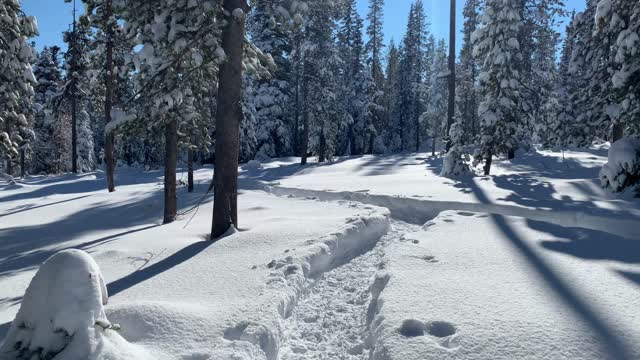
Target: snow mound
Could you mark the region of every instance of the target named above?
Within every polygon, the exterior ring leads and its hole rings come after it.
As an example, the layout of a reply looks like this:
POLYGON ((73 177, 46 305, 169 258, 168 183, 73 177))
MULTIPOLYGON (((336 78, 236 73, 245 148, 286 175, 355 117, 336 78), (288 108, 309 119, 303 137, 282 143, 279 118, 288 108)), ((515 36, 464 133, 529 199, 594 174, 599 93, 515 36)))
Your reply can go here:
POLYGON ((640 182, 640 139, 631 137, 627 137, 618 141, 611 146, 609 150, 608 161, 603 167, 600 173, 600 179, 603 188, 609 189, 615 192, 620 192, 632 187, 636 187, 640 182))
POLYGON ((110 324, 106 317, 103 306, 108 302, 108 296, 104 280, 98 266, 91 256, 81 250, 64 250, 50 257, 39 269, 27 289, 20 309, 0 349, 0 360, 19 359, 49 359, 53 360, 103 358, 141 358, 132 347, 113 330, 119 328, 110 324))

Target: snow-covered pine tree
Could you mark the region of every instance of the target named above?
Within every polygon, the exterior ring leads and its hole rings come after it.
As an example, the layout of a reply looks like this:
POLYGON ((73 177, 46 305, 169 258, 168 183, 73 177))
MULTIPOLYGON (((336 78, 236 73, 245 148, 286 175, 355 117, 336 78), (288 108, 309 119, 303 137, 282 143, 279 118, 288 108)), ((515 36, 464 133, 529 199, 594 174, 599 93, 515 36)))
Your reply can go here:
MULTIPOLYGON (((118 0, 114 2, 115 15, 125 20, 124 27, 129 39, 135 39, 140 48, 131 58, 135 67, 134 82, 139 111, 137 120, 145 122, 147 128, 162 128, 165 134, 165 200, 164 223, 174 222, 177 213, 176 184, 176 172, 178 152, 178 131, 187 85, 192 77, 198 74, 197 70, 204 66, 212 66, 224 60, 226 55, 220 46, 220 38, 222 22, 210 20, 217 19, 223 12, 221 5, 215 1, 196 2, 185 0, 174 1, 166 0, 152 3, 129 0, 118 0)), ((129 117, 113 119, 114 125, 118 125, 129 117)), ((107 132, 114 131, 116 126, 107 127, 107 132)))
POLYGON ((18 0, 7 0, 0 3, 0 52, 0 164, 5 165, 0 167, 0 173, 4 172, 11 175, 13 171, 14 163, 20 154, 20 149, 26 146, 33 133, 25 113, 28 109, 25 105, 25 101, 29 101, 34 92, 33 86, 37 83, 32 70, 32 64, 36 59, 36 54, 32 46, 28 41, 29 38, 38 35, 38 30, 35 18, 24 14, 18 0))
POLYGON ((365 64, 364 44, 362 36, 363 21, 357 11, 357 5, 355 0, 347 0, 341 19, 341 25, 338 31, 338 47, 343 64, 341 78, 340 96, 348 119, 347 131, 338 139, 339 149, 338 153, 355 155, 371 151, 373 140, 377 134, 375 117, 381 114, 383 108, 375 103, 381 101, 371 72, 365 64))
POLYGON ((39 55, 33 71, 38 83, 35 88, 33 104, 35 114, 34 125, 35 139, 32 145, 33 155, 31 166, 31 170, 37 173, 50 173, 54 172, 51 166, 51 155, 54 149, 54 145, 52 142, 54 123, 56 120, 53 105, 53 100, 57 95, 60 90, 62 76, 60 71, 59 56, 60 48, 56 46, 43 48, 39 55))
POLYGON ((293 46, 293 34, 301 24, 303 18, 296 16, 298 4, 289 0, 258 0, 253 3, 251 16, 248 22, 248 29, 254 45, 272 57, 277 68, 269 77, 256 79, 249 101, 255 109, 257 128, 256 132, 257 140, 257 157, 263 159, 291 154, 293 149, 295 129, 293 115, 294 111, 290 111, 291 101, 294 97, 294 89, 292 73, 293 69, 291 54, 293 46))
POLYGON ((519 137, 521 142, 526 143, 531 139, 539 143, 546 143, 548 139, 553 138, 553 126, 559 106, 557 90, 558 76, 556 61, 557 48, 560 42, 560 34, 557 30, 559 17, 564 15, 564 4, 562 0, 530 0, 533 2, 527 6, 530 10, 524 13, 533 18, 526 22, 531 28, 532 34, 527 34, 533 41, 529 62, 531 71, 525 74, 526 81, 523 85, 528 101, 528 107, 532 124, 526 127, 528 131, 522 132, 519 137))
MULTIPOLYGON (((82 0, 85 4, 85 17, 95 32, 93 42, 89 68, 92 84, 90 91, 90 96, 94 119, 94 128, 97 132, 96 137, 98 152, 104 156, 108 192, 115 191, 114 173, 117 161, 115 155, 115 133, 104 134, 105 125, 111 121, 111 114, 113 107, 121 107, 126 97, 131 96, 130 77, 130 70, 124 58, 131 55, 133 44, 127 39, 121 26, 118 22, 115 14, 119 13, 120 9, 114 8, 114 0, 82 0)), ((115 5, 119 7, 122 3, 116 0, 115 5)))
POLYGON ((368 55, 368 59, 367 62, 370 67, 373 78, 378 88, 380 89, 384 80, 384 76, 382 66, 382 51, 384 47, 384 34, 383 30, 384 12, 384 0, 369 0, 369 4, 367 16, 368 25, 366 31, 368 38, 365 49, 368 55))
POLYGON ((519 48, 518 37, 522 23, 519 13, 517 4, 509 0, 487 0, 481 18, 481 26, 473 33, 474 51, 474 56, 482 61, 479 77, 482 100, 479 107, 481 134, 480 150, 478 154, 480 160, 486 160, 484 171, 489 176, 493 156, 508 153, 513 153, 518 145, 517 133, 518 115, 518 106, 523 100, 520 91, 520 79, 518 66, 521 56, 519 48))
POLYGON ((447 98, 448 92, 448 64, 447 47, 443 38, 437 44, 433 58, 433 64, 431 68, 430 90, 429 101, 426 112, 423 113, 421 118, 424 128, 427 129, 427 133, 431 139, 431 146, 432 156, 436 156, 436 148, 438 141, 443 138, 446 132, 446 125, 448 106, 447 98))
POLYGON ((565 30, 565 38, 562 47, 561 56, 558 68, 558 84, 556 88, 558 107, 557 115, 550 118, 548 125, 548 134, 544 144, 551 147, 559 146, 563 148, 576 143, 574 136, 579 124, 575 124, 576 114, 576 109, 572 97, 578 93, 577 82, 574 75, 570 73, 569 68, 575 42, 575 32, 573 23, 575 19, 575 10, 571 16, 571 20, 568 24, 565 30))
POLYGON ((478 17, 480 9, 481 0, 467 0, 463 10, 464 21, 463 32, 463 38, 459 61, 459 69, 457 79, 457 95, 458 109, 461 117, 460 121, 464 136, 463 137, 465 141, 472 141, 478 135, 478 117, 477 112, 478 106, 477 85, 478 63, 473 54, 473 44, 471 40, 471 36, 478 26, 478 17))
POLYGON ((400 148, 401 141, 400 136, 402 132, 401 127, 401 119, 402 110, 400 102, 401 86, 399 78, 401 74, 400 66, 401 62, 401 50, 396 47, 395 43, 392 38, 390 43, 387 58, 386 74, 384 91, 386 111, 386 123, 383 128, 382 141, 378 141, 378 147, 377 152, 396 151, 400 148))
POLYGON ((304 130, 302 152, 303 158, 301 163, 305 164, 308 151, 317 154, 319 163, 331 159, 336 153, 336 142, 338 129, 347 129, 348 118, 336 91, 339 87, 338 74, 343 64, 338 52, 333 36, 336 26, 336 20, 339 15, 339 9, 334 0, 319 0, 309 4, 309 10, 304 31, 304 38, 301 46, 303 65, 302 93, 304 130), (304 145, 308 140, 308 147, 304 145))
POLYGON ((610 70, 615 64, 614 60, 613 45, 616 40, 610 32, 599 31, 596 26, 597 0, 587 0, 585 11, 577 14, 574 22, 575 40, 570 69, 571 73, 578 79, 578 91, 573 97, 573 102, 576 106, 577 116, 576 123, 581 124, 581 134, 575 134, 580 146, 586 146, 596 139, 609 139, 618 140, 622 135, 622 128, 618 123, 620 113, 619 108, 611 98, 613 85, 610 70))
MULTIPOLYGON (((71 122, 70 126, 71 132, 71 162, 69 167, 72 172, 82 172, 95 170, 95 160, 94 145, 91 118, 88 114, 88 94, 90 87, 90 82, 87 71, 89 67, 89 57, 91 45, 91 31, 89 23, 86 18, 80 17, 79 21, 75 22, 71 30, 64 33, 63 39, 68 45, 68 50, 63 55, 65 72, 64 83, 55 102, 57 116, 59 121, 69 118, 71 122), (79 148, 83 148, 83 158, 79 157, 79 148), (79 132, 82 127, 84 136, 79 136, 79 132)), ((58 138, 64 138, 61 133, 58 138)), ((60 131, 65 127, 59 126, 60 131)))
MULTIPOLYGON (((384 93, 385 87, 385 74, 383 73, 382 54, 384 47, 384 34, 383 30, 384 12, 384 0, 369 0, 368 14, 366 18, 368 22, 366 32, 368 40, 365 46, 365 51, 367 55, 367 63, 374 86, 370 88, 373 98, 373 107, 371 110, 371 131, 375 130, 375 137, 370 138, 370 151, 373 152, 375 138, 379 137, 381 130, 385 128, 388 116, 386 112, 388 108, 385 103, 386 102, 384 93)), ((383 142, 381 137, 378 142, 383 142)))
POLYGON ((429 80, 428 75, 431 62, 434 43, 433 38, 428 32, 428 24, 422 1, 417 1, 411 5, 406 33, 399 51, 399 58, 395 78, 396 87, 393 97, 389 99, 391 111, 390 119, 393 119, 391 124, 390 147, 393 151, 404 151, 410 148, 418 150, 422 141, 422 136, 425 131, 421 126, 420 119, 425 109, 425 103, 428 96, 429 80))
POLYGON ((612 85, 607 96, 610 100, 609 114, 615 122, 614 139, 621 136, 624 128, 629 126, 631 131, 637 134, 640 129, 640 3, 636 1, 606 0, 600 0, 597 5, 596 22, 598 32, 602 37, 613 39, 612 48, 613 63, 610 63, 612 74, 612 85))

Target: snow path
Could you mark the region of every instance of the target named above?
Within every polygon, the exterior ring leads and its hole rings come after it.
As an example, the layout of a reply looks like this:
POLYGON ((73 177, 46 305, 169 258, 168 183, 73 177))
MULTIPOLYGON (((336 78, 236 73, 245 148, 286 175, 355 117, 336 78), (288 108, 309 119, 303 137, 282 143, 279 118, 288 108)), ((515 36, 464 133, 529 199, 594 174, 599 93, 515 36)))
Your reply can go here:
POLYGON ((376 298, 382 289, 377 288, 376 274, 385 267, 383 261, 385 247, 394 242, 404 241, 406 233, 420 231, 419 227, 398 221, 392 220, 392 229, 383 236, 373 249, 345 264, 322 275, 308 286, 287 324, 287 336, 281 347, 279 360, 301 360, 322 359, 357 360, 369 358, 368 350, 371 346, 371 333, 369 328, 374 316, 375 306, 371 306, 372 298, 376 298))
POLYGON ((374 194, 366 192, 338 191, 317 190, 285 187, 273 183, 261 185, 262 189, 272 194, 282 196, 315 197, 324 201, 332 201, 347 200, 380 207, 387 208, 393 218, 415 224, 423 224, 445 211, 462 211, 484 213, 498 215, 519 217, 537 221, 541 221, 565 227, 576 227, 594 230, 606 229, 609 233, 630 239, 640 239, 640 229, 637 225, 637 218, 621 217, 616 213, 595 214, 578 210, 565 211, 550 209, 531 208, 520 206, 491 203, 482 189, 475 185, 471 190, 479 201, 468 202, 443 201, 374 194))

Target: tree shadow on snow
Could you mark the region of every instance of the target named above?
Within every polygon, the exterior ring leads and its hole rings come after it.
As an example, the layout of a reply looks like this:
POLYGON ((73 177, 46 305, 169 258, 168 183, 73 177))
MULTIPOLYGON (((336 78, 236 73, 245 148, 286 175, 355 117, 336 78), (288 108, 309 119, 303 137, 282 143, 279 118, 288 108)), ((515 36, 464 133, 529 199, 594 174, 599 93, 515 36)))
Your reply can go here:
POLYGON ((149 266, 134 272, 122 278, 112 282, 107 285, 108 292, 110 296, 114 296, 134 286, 185 262, 194 257, 215 243, 215 241, 202 241, 190 245, 182 249, 170 256, 160 261, 149 266))
MULTIPOLYGON (((17 192, 4 196, 0 196, 0 201, 5 202, 32 199, 40 201, 45 197, 54 195, 77 194, 104 191, 106 192, 106 180, 103 172, 91 172, 93 173, 75 174, 67 174, 63 175, 29 178, 19 182, 22 184, 29 185, 39 185, 37 189, 29 191, 28 187, 23 188, 24 191, 17 192)), ((140 176, 140 171, 132 172, 126 170, 116 174, 116 186, 122 186, 151 183, 163 181, 163 173, 161 170, 145 172, 140 176)))
POLYGON ((628 280, 633 282, 640 286, 640 273, 636 273, 618 270, 617 273, 619 274, 628 280))
MULTIPOLYGON (((618 336, 614 326, 607 321, 607 316, 599 312, 596 307, 589 303, 584 296, 567 281, 551 264, 547 263, 527 241, 523 239, 502 215, 492 214, 490 218, 505 237, 520 253, 527 262, 538 274, 548 288, 586 325, 596 334, 604 353, 609 354, 616 359, 632 359, 631 353, 628 346, 624 340, 618 336)), ((491 204, 490 200, 481 188, 471 180, 469 184, 471 190, 481 204, 491 204)))
MULTIPOLYGON (((86 250, 101 244, 113 241, 130 234, 147 230, 158 226, 162 216, 164 190, 160 189, 149 194, 117 203, 95 203, 63 218, 49 223, 30 226, 9 227, 0 229, 0 277, 34 269, 55 252, 70 248, 76 248, 86 250), (94 238, 82 243, 65 246, 64 244, 91 233, 108 231, 108 235, 94 238)), ((179 212, 192 207, 202 198, 202 193, 189 194, 184 191, 179 191, 179 212)), ((202 186, 197 190, 204 192, 206 187, 202 186)), ((212 195, 208 195, 205 201, 211 200, 212 195)))
POLYGON ((632 264, 640 264, 640 241, 623 238, 606 232, 588 229, 564 227, 544 222, 528 220, 528 226, 532 229, 550 234, 555 239, 542 241, 541 246, 545 249, 562 253, 587 260, 609 260, 632 264))

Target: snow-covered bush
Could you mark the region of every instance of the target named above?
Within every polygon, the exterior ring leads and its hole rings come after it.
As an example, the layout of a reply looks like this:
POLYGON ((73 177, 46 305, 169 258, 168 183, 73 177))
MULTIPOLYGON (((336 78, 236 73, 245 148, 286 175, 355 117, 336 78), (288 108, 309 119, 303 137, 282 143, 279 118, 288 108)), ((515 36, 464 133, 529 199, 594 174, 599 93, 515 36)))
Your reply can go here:
POLYGON ((609 150, 608 161, 603 167, 600 173, 600 179, 603 188, 609 189, 615 192, 620 192, 626 189, 634 187, 638 188, 640 184, 640 138, 626 137, 613 144, 609 150))
POLYGON ((113 328, 106 317, 103 306, 109 300, 105 283, 98 266, 90 255, 80 250, 64 250, 50 257, 40 268, 27 289, 20 309, 10 328, 9 332, 4 342, 0 347, 0 360, 24 360, 50 359, 54 360, 71 359, 88 359, 102 339, 106 330, 113 328))
POLYGON ((463 128, 459 122, 457 122, 452 125, 450 132, 452 146, 444 158, 443 163, 443 167, 440 175, 446 177, 453 177, 472 173, 470 166, 469 167, 470 158, 469 154, 465 153, 462 145, 462 141, 464 136, 464 132, 463 128))

